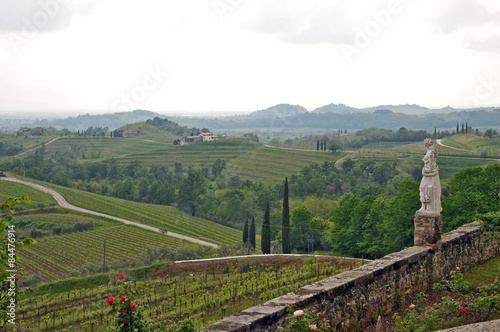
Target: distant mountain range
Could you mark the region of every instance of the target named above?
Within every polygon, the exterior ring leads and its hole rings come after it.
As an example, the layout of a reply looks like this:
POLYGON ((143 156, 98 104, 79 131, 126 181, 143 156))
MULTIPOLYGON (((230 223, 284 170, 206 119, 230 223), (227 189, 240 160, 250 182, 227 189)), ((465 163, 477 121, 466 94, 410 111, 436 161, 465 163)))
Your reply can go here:
POLYGON ((341 104, 329 104, 310 111, 300 105, 280 104, 263 110, 259 110, 246 115, 189 117, 177 116, 170 116, 145 110, 138 110, 130 112, 111 113, 95 115, 85 114, 64 119, 32 121, 28 125, 32 127, 39 126, 46 127, 53 126, 60 129, 65 128, 76 131, 86 129, 91 126, 98 127, 107 127, 111 130, 127 125, 148 120, 157 117, 166 118, 183 126, 194 128, 208 128, 219 131, 237 129, 282 129, 291 128, 326 129, 330 130, 339 129, 360 129, 372 127, 376 127, 392 129, 402 127, 410 129, 454 128, 457 122, 462 123, 467 122, 471 127, 482 126, 489 126, 496 127, 500 126, 500 108, 483 108, 463 110, 449 107, 438 109, 431 109, 417 105, 386 105, 364 108, 356 108, 341 104))

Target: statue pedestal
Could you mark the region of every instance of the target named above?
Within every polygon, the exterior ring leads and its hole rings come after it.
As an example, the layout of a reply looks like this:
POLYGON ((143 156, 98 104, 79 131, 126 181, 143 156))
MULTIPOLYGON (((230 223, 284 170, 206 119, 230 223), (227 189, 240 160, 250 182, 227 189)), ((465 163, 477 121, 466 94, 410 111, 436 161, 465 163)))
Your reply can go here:
POLYGON ((415 227, 414 236, 414 246, 435 246, 437 242, 441 239, 442 227, 443 220, 441 214, 429 214, 418 211, 414 217, 414 223, 415 227))

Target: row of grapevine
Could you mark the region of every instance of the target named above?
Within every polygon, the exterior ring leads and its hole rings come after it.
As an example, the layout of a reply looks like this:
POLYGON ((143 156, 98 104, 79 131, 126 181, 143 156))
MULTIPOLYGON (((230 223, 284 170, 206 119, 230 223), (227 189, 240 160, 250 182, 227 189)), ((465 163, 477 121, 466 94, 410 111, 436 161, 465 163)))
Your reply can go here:
MULTIPOLYGON (((169 319, 173 321, 186 318, 194 319, 199 326, 206 326, 228 315, 287 293, 331 275, 341 272, 341 263, 333 262, 329 264, 318 264, 300 269, 292 268, 275 269, 271 267, 246 273, 222 275, 213 273, 139 281, 129 281, 130 285, 137 293, 136 302, 148 319, 169 319)), ((78 290, 35 298, 26 298, 21 301, 19 313, 23 326, 44 330, 55 330, 62 326, 68 329, 75 326, 83 326, 92 321, 98 326, 104 326, 110 322, 111 318, 106 300, 108 296, 116 296, 120 293, 115 286, 107 285, 90 289, 78 290)))
POLYGON ((104 239, 106 239, 106 259, 108 263, 120 259, 133 259, 138 258, 144 254, 149 246, 156 247, 166 244, 173 249, 177 249, 185 243, 181 240, 125 225, 119 225, 90 231, 51 236, 39 239, 35 246, 21 249, 18 253, 20 257, 19 264, 20 268, 26 268, 27 272, 34 271, 41 274, 45 279, 56 280, 72 269, 78 269, 85 263, 102 264, 104 257, 104 239), (130 248, 129 243, 135 243, 134 248, 130 248))

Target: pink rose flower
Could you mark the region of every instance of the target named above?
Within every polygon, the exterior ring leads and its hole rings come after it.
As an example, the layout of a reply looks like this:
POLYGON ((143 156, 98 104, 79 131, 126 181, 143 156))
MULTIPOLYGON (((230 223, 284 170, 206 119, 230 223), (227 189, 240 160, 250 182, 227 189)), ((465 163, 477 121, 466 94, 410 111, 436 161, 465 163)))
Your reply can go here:
POLYGON ((316 324, 313 324, 309 325, 309 328, 314 331, 318 330, 317 329, 317 325, 316 324))
POLYGON ((303 315, 304 314, 303 310, 298 310, 294 312, 294 316, 297 317, 299 317, 303 315))
POLYGON ((410 304, 409 308, 410 310, 415 308, 415 305, 414 304, 410 304))

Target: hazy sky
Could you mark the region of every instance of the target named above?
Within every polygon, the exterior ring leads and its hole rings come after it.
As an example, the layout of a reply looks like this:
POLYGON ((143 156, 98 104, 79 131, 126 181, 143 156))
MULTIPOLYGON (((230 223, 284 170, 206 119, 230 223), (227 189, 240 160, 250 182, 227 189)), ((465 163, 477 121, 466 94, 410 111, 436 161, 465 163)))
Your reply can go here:
POLYGON ((125 111, 139 108, 162 112, 181 111, 197 113, 214 111, 239 112, 261 109, 280 103, 299 104, 311 110, 329 103, 342 103, 356 107, 413 103, 429 107, 464 107, 500 105, 500 0, 430 0, 372 1, 298 0, 135 0, 0 0, 0 112, 23 110, 102 110, 125 111))

